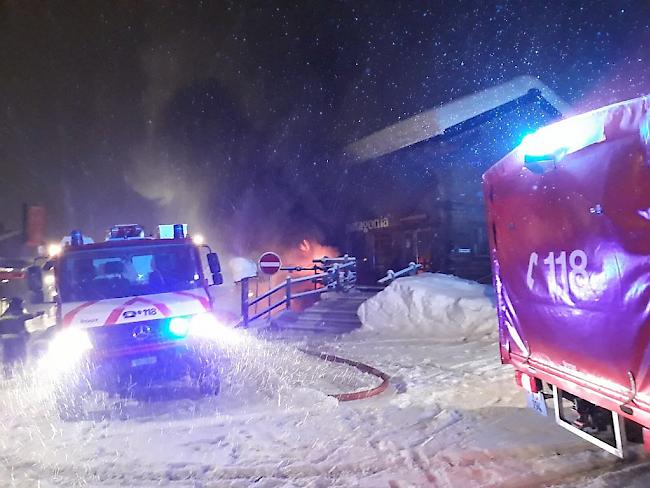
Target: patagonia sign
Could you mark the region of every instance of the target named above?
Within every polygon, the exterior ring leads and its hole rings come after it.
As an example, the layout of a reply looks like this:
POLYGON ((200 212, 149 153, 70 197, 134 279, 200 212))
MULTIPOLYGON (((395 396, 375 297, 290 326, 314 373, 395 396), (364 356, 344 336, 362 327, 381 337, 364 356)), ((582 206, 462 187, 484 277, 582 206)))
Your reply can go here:
POLYGON ((381 217, 379 218, 362 221, 347 224, 346 229, 349 232, 362 232, 366 233, 372 230, 382 229, 390 227, 390 221, 388 217, 381 217))

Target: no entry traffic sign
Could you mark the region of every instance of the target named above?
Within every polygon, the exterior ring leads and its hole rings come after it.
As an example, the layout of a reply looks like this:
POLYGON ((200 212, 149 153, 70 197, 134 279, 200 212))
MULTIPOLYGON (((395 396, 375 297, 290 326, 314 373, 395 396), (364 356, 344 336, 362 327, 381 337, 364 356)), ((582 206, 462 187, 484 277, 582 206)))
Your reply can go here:
POLYGON ((260 270, 263 274, 272 275, 276 273, 280 270, 282 264, 279 255, 273 252, 264 252, 260 257, 258 261, 258 265, 260 270))

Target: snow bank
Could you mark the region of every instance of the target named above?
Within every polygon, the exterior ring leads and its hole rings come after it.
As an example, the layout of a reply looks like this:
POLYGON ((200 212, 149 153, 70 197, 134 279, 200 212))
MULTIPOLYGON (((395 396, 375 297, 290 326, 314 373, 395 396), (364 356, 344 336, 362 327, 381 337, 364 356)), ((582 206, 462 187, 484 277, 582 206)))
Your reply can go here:
POLYGON ((242 257, 235 257, 229 260, 229 264, 233 277, 233 281, 236 282, 240 281, 245 278, 250 277, 255 277, 257 274, 257 266, 255 262, 249 259, 242 257))
POLYGON ((449 275, 426 273, 415 276, 397 279, 384 290, 361 304, 357 313, 363 325, 363 330, 394 337, 427 337, 445 340, 459 340, 496 333, 497 329, 497 321, 492 288, 488 286, 449 275))

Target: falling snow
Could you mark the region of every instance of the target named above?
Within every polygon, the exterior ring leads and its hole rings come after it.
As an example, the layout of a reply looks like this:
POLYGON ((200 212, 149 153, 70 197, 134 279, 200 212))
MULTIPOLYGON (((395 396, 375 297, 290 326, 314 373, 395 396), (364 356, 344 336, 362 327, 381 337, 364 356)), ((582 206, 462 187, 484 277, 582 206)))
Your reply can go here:
MULTIPOLYGON (((510 93, 514 80, 529 80, 550 90, 578 112, 649 92, 650 3, 642 1, 532 2, 439 1, 429 5, 416 2, 299 2, 292 4, 236 2, 74 3, 38 6, 11 0, 0 3, 0 161, 4 183, 0 198, 0 233, 20 228, 22 203, 45 205, 48 213, 47 239, 59 240, 74 227, 96 236, 116 222, 139 222, 152 229, 160 222, 187 222, 221 253, 222 261, 248 274, 261 250, 277 249, 299 261, 317 256, 299 246, 313 241, 323 253, 346 246, 345 224, 383 215, 385 208, 407 214, 452 202, 477 205, 481 172, 549 117, 527 112, 486 124, 483 140, 451 139, 432 149, 416 145, 472 117, 477 106, 494 105, 494 96, 468 102, 468 95, 510 93), (362 165, 348 150, 363 145, 373 163, 362 165), (417 147, 410 153, 393 152, 406 145, 417 147), (458 188, 449 174, 469 184, 458 188)), ((358 312, 365 326, 353 333, 300 335, 264 330, 223 329, 202 347, 221 373, 221 395, 202 397, 187 379, 149 389, 134 384, 125 399, 94 392, 85 419, 65 423, 56 416, 53 399, 61 385, 44 362, 32 362, 18 378, 0 381, 0 485, 13 487, 100 486, 346 487, 473 486, 644 487, 650 485, 650 469, 639 455, 623 466, 525 408, 525 399, 512 382, 512 370, 499 364, 490 287, 438 275, 403 280, 372 298, 358 312), (379 378, 346 365, 326 362, 306 352, 328 352, 368 363, 392 376, 385 393, 362 401, 340 402, 332 395, 375 388, 379 378)), ((215 291, 218 304, 231 315, 237 313, 238 295, 215 291)), ((435 243, 446 253, 456 244, 436 235, 435 243)))

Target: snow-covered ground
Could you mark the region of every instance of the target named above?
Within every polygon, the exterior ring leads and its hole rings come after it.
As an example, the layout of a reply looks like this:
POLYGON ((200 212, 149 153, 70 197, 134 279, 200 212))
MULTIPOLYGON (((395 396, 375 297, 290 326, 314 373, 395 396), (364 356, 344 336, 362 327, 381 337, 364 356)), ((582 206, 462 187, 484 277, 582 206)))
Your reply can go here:
MULTIPOLYGON (((528 487, 558 485, 568 487, 649 486, 650 468, 644 463, 623 464, 525 408, 523 393, 513 385, 513 372, 500 364, 494 335, 476 334, 461 326, 455 342, 449 334, 441 341, 434 323, 401 336, 391 327, 358 331, 341 338, 319 335, 290 340, 280 334, 268 340, 243 332, 230 336, 227 351, 232 359, 222 394, 216 398, 201 398, 190 388, 179 384, 157 391, 134 391, 134 400, 120 401, 98 397, 86 421, 62 423, 29 387, 29 382, 5 382, 0 391, 0 486, 33 487, 71 486, 276 487, 395 487, 420 486, 445 487, 528 487), (327 363, 297 351, 297 347, 328 352, 367 363, 393 376, 390 390, 367 400, 339 403, 327 394, 376 386, 378 379, 347 366, 327 363)), ((455 305, 461 307, 466 294, 459 293, 455 305)), ((469 309, 476 311, 475 303, 469 299, 469 309)))

